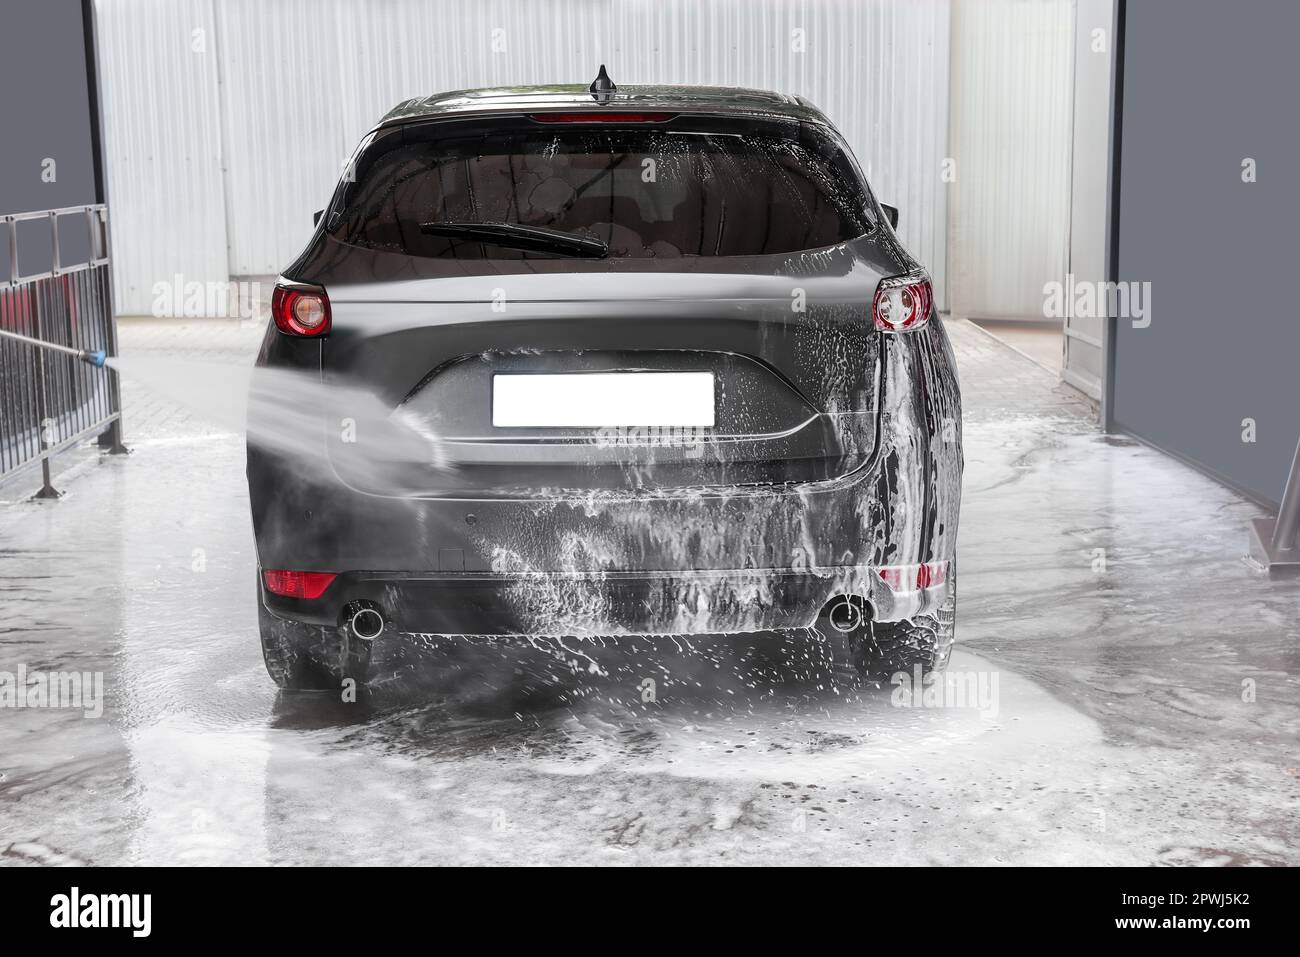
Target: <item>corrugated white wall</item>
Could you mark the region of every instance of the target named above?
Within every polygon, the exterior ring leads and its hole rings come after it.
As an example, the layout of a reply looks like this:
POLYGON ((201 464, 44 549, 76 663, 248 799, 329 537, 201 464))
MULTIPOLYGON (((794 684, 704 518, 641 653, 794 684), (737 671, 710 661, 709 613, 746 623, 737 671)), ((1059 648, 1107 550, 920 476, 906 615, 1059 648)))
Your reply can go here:
POLYGON ((946 275, 947 191, 939 172, 947 152, 950 0, 384 0, 95 0, 104 68, 105 126, 119 312, 148 312, 152 282, 179 272, 199 281, 275 273, 296 255, 311 231, 311 213, 327 201, 343 162, 363 133, 390 107, 409 97, 447 90, 510 84, 588 82, 603 61, 617 83, 702 83, 765 88, 808 96, 841 128, 881 199, 902 208, 901 234, 912 252, 932 269, 942 304, 946 275), (194 50, 194 29, 208 30, 204 52, 194 50))
MULTIPOLYGON (((949 306, 954 314, 971 317, 1043 318, 1043 283, 1065 278, 1069 247, 1074 8, 1071 0, 964 0, 954 4, 952 27, 952 155, 957 163, 950 204, 949 306)), ((1094 201, 1105 204, 1104 190, 1094 201)))
POLYGON ((149 314, 155 282, 172 282, 175 273, 196 281, 227 279, 227 221, 222 183, 220 113, 211 0, 99 0, 96 10, 103 108, 102 136, 110 211, 115 309, 120 314, 149 314))

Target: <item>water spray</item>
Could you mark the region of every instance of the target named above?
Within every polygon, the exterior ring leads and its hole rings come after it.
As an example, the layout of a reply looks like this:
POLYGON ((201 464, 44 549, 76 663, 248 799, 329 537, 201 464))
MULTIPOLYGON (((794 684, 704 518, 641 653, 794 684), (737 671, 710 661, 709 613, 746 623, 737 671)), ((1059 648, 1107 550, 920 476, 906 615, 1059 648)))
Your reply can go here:
POLYGON ((106 351, 99 350, 81 350, 71 347, 45 341, 10 331, 0 329, 0 336, 20 341, 33 346, 60 352, 73 356, 95 367, 103 367, 107 359, 106 351))

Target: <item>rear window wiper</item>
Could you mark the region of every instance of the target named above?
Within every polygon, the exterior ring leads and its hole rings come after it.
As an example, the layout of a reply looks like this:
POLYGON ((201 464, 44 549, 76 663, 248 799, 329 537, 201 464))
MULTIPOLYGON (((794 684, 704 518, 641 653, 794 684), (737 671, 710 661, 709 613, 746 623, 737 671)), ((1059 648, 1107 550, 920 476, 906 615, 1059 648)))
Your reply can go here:
POLYGON ((608 245, 601 239, 544 227, 504 222, 449 222, 426 222, 419 226, 421 233, 488 243, 511 248, 595 258, 605 258, 609 253, 608 245))

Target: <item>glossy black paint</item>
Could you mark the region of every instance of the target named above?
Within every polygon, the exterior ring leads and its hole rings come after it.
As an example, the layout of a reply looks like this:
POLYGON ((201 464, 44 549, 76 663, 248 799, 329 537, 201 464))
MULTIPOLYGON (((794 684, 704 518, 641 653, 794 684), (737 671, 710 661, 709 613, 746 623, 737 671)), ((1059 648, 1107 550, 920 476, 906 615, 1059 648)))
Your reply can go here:
MULTIPOLYGON (((853 241, 788 255, 720 258, 441 260, 349 246, 328 233, 329 210, 286 278, 325 286, 334 312, 330 336, 297 340, 269 327, 258 365, 318 373, 327 384, 364 387, 397 412, 417 414, 439 436, 444 468, 403 467, 376 474, 364 461, 385 440, 382 432, 343 443, 336 423, 322 422, 326 467, 307 470, 250 444, 248 474, 260 566, 343 573, 327 593, 312 603, 262 594, 265 607, 286 619, 332 625, 348 601, 377 601, 400 630, 423 633, 613 634, 627 632, 728 632, 807 626, 836 595, 860 594, 882 621, 935 613, 950 598, 950 587, 894 596, 873 573, 876 566, 953 559, 960 491, 960 402, 951 353, 938 315, 916 331, 888 336, 872 329, 870 306, 878 280, 917 269, 863 182, 876 226, 853 241), (712 370, 717 384, 718 425, 684 437, 588 430, 493 429, 487 418, 492 373, 647 369, 712 370)), ((838 135, 807 102, 750 91, 621 87, 615 105, 689 113, 696 124, 712 115, 817 124, 838 135)), ((592 106, 583 89, 465 93, 402 104, 379 127, 592 106)))

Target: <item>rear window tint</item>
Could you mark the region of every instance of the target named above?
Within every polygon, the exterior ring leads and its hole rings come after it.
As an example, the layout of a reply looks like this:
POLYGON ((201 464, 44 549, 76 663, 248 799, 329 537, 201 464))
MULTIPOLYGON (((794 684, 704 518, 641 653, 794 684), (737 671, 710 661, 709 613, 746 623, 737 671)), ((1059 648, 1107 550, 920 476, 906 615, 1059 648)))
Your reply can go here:
POLYGON ((549 258, 552 253, 521 250, 478 241, 421 234, 421 222, 502 222, 544 227, 601 239, 616 258, 720 257, 787 253, 837 244, 865 233, 872 224, 870 205, 855 169, 830 137, 806 125, 788 124, 777 131, 736 133, 664 128, 611 128, 529 125, 459 134, 454 126, 415 139, 407 132, 378 137, 358 158, 353 182, 345 184, 329 221, 330 234, 347 243, 425 257, 457 259, 549 258))

